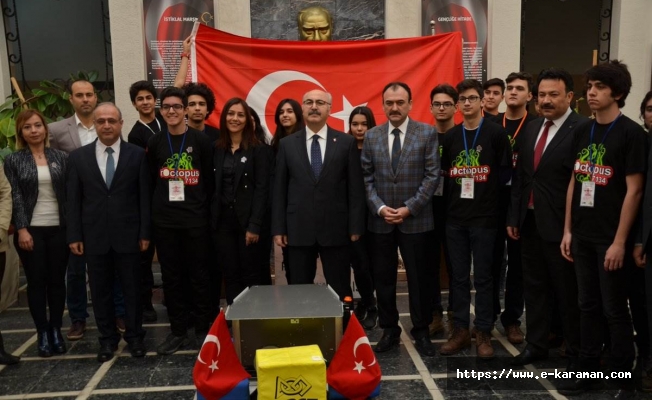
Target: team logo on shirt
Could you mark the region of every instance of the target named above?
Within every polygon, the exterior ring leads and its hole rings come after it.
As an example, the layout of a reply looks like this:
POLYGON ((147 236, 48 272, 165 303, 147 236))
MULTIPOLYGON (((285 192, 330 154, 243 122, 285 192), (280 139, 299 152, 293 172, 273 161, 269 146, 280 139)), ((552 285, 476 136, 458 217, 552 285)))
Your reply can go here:
POLYGON ((578 158, 575 163, 574 168, 575 177, 578 182, 593 181, 597 185, 606 186, 609 180, 613 175, 613 168, 610 166, 605 166, 603 163, 604 156, 606 152, 606 147, 602 144, 592 144, 586 148, 581 150, 578 154, 578 158))
POLYGON ((467 155, 465 150, 462 150, 457 157, 453 160, 451 168, 449 170, 449 178, 455 178, 456 184, 461 184, 463 177, 473 177, 475 182, 486 182, 491 171, 489 165, 480 165, 480 154, 482 150, 482 146, 477 146, 476 149, 469 150, 468 155, 468 165, 467 162, 467 155))
POLYGON ((163 167, 160 169, 159 174, 160 178, 167 179, 183 180, 185 186, 193 186, 199 184, 200 172, 198 169, 194 169, 192 163, 193 158, 187 152, 183 152, 180 157, 178 153, 173 155, 167 159, 163 167))

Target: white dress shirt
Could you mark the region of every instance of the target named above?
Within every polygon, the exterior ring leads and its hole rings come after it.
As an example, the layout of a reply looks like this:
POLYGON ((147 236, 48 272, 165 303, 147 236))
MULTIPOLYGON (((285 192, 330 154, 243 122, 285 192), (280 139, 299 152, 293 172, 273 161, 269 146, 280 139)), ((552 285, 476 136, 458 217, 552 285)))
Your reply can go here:
POLYGON ((321 153, 322 165, 323 165, 327 141, 327 125, 325 125, 316 133, 306 126, 306 135, 307 137, 306 142, 308 158, 310 163, 312 162, 311 157, 311 148, 313 140, 313 135, 318 135, 319 137, 318 141, 320 146, 321 153))
MULTIPOLYGON (((392 150, 394 138, 394 134, 391 132, 396 128, 388 121, 388 144, 390 163, 392 160, 392 150)), ((406 135, 409 120, 409 116, 398 128, 400 131, 399 137, 402 151, 405 139, 405 133, 406 135)))
POLYGON ((90 128, 85 127, 75 112, 75 119, 81 144, 83 146, 92 143, 97 137, 96 130, 93 123, 90 128))
MULTIPOLYGON (((99 139, 96 142, 95 150, 96 158, 101 174, 106 183, 106 164, 108 156, 106 150, 108 146, 104 145, 99 139)), ((114 144, 110 146, 114 151, 112 155, 114 160, 114 166, 117 171, 120 149, 121 139, 119 138, 114 144)))
MULTIPOLYGON (((559 118, 555 120, 552 120, 553 124, 549 127, 547 139, 544 148, 544 152, 547 147, 551 142, 559 129, 563 124, 566 120, 572 111, 569 107, 564 115, 559 118)), ((536 146, 545 128, 545 123, 550 120, 545 119, 541 127, 536 140, 534 149, 536 149, 536 146)))

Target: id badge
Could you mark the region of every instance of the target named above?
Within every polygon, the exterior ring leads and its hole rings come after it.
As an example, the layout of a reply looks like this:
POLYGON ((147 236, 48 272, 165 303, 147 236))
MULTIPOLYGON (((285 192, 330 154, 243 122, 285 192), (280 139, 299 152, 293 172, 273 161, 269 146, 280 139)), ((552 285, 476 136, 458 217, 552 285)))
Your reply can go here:
POLYGON ((442 176, 441 175, 438 184, 438 185, 434 194, 434 196, 443 196, 444 181, 444 177, 442 176))
POLYGON ((595 182, 591 181, 583 181, 582 184, 581 194, 580 201, 580 207, 594 207, 595 189, 595 182))
POLYGON ((174 202, 180 201, 184 201, 185 199, 184 183, 180 180, 169 180, 169 201, 174 202))
POLYGON ((462 177, 460 198, 465 199, 473 199, 474 197, 474 178, 463 178, 462 177))

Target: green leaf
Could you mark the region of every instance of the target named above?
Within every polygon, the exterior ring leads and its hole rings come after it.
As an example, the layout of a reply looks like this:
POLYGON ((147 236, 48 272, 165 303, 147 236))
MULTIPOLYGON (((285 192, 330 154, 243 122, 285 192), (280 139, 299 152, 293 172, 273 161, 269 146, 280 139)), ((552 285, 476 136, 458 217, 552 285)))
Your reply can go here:
POLYGON ((97 71, 93 70, 95 71, 90 71, 88 74, 88 81, 90 82, 94 82, 98 79, 99 75, 98 71, 97 71))
POLYGON ((59 97, 54 94, 50 93, 48 93, 44 98, 45 103, 49 106, 54 104, 57 102, 58 98, 59 97))
POLYGON ((32 92, 34 96, 43 96, 48 94, 49 93, 41 89, 33 89, 32 92))

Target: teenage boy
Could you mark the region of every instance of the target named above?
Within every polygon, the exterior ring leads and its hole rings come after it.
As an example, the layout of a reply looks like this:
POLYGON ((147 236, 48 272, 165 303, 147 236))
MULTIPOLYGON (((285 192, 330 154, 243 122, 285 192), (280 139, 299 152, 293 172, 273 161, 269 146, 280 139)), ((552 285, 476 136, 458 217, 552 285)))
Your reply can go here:
POLYGON ((211 115, 215 107, 215 97, 211 89, 205 83, 188 83, 182 87, 188 99, 187 114, 187 122, 188 126, 201 132, 207 134, 212 144, 218 139, 220 130, 210 125, 205 124, 205 120, 211 115))
MULTIPOLYGON (((574 262, 578 285, 578 300, 580 311, 580 370, 586 372, 599 371, 602 340, 602 317, 606 316, 611 342, 609 363, 611 372, 631 373, 635 354, 632 323, 627 302, 627 272, 623 267, 626 243, 639 206, 643 191, 647 145, 645 132, 638 124, 620 113, 632 85, 631 76, 625 65, 615 60, 594 66, 585 73, 588 104, 595 115, 595 120, 578 127, 573 144, 576 159, 567 194, 564 234, 561 244, 562 256, 574 262)), ((558 389, 561 394, 574 395, 603 384, 599 379, 579 378, 560 382, 558 389)), ((620 396, 633 395, 634 382, 631 378, 609 380, 621 390, 620 396)))
POLYGON ((481 116, 482 85, 476 80, 468 79, 457 84, 458 103, 464 117, 464 122, 450 130, 444 137, 442 148, 442 168, 448 169, 448 208, 446 226, 446 236, 452 267, 451 297, 454 315, 453 319, 454 327, 451 337, 440 349, 441 355, 453 355, 471 345, 470 328, 470 284, 471 256, 473 256, 474 276, 474 286, 476 290, 475 317, 477 355, 481 358, 492 358, 494 354, 490 339, 493 322, 492 277, 491 268, 493 249, 498 223, 496 216, 499 186, 507 181, 511 175, 511 149, 504 128, 481 116))
POLYGON ((505 84, 503 80, 499 78, 492 78, 483 83, 483 87, 482 112, 485 117, 491 117, 499 114, 499 107, 504 98, 505 84))

